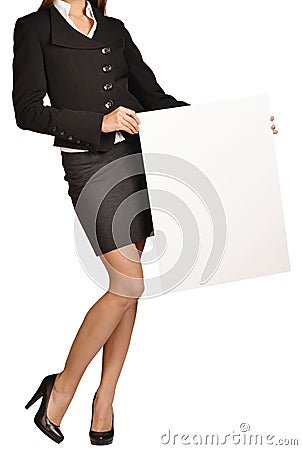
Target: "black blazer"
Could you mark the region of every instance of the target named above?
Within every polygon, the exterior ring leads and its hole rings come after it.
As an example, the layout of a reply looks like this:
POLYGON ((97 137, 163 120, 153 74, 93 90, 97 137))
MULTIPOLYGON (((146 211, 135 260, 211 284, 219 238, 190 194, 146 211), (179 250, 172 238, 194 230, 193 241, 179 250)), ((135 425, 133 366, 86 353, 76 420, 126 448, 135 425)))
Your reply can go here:
MULTIPOLYGON (((103 14, 99 8, 92 4, 93 11, 97 21, 97 27, 93 38, 89 38, 69 25, 53 5, 43 10, 35 11, 17 19, 14 28, 13 87, 12 96, 17 126, 23 129, 55 136, 53 145, 79 149, 88 149, 94 153, 108 151, 114 144, 115 132, 103 133, 101 129, 103 116, 121 105, 132 109, 137 112, 189 105, 189 103, 177 100, 171 95, 166 94, 157 82, 154 73, 144 61, 141 54, 121 20, 103 14), (43 99, 47 92, 52 106, 44 105, 43 99)), ((139 139, 139 134, 132 134, 120 130, 126 140, 136 143, 139 139)))

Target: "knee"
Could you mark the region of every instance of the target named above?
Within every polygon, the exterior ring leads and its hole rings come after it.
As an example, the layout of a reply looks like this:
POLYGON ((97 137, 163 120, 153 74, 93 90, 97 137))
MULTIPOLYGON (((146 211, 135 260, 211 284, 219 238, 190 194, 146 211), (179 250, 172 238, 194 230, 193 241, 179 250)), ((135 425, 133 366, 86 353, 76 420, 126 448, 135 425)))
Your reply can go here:
POLYGON ((135 298, 137 299, 141 297, 145 289, 144 281, 142 278, 139 278, 135 279, 129 279, 127 283, 126 290, 126 295, 131 298, 135 298))
POLYGON ((112 292, 120 296, 118 301, 123 307, 127 308, 132 306, 142 295, 145 289, 144 279, 138 277, 137 279, 129 277, 121 283, 118 283, 118 285, 115 289, 114 285, 110 286, 111 293, 112 292))

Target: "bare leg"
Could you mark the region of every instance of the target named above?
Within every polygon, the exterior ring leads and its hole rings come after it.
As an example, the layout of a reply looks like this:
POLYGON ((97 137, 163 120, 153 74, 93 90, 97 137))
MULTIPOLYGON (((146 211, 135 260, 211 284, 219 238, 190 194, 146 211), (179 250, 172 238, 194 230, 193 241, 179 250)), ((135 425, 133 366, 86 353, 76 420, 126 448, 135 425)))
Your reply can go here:
POLYGON ((103 346, 117 326, 126 312, 137 303, 138 298, 142 295, 144 288, 142 267, 140 261, 140 255, 135 244, 100 255, 109 273, 110 283, 109 289, 88 311, 76 335, 67 358, 64 369, 57 377, 49 401, 47 412, 48 417, 54 424, 59 425, 72 399, 83 374, 89 364, 103 346))
MULTIPOLYGON (((92 430, 97 431, 105 431, 111 429, 112 419, 112 407, 116 386, 126 357, 128 350, 136 316, 137 308, 137 301, 126 312, 109 338, 104 345, 103 349, 102 366, 102 372, 101 381, 97 393, 94 410, 92 426, 92 430)), ((135 244, 140 254, 143 250, 146 239, 135 244)))

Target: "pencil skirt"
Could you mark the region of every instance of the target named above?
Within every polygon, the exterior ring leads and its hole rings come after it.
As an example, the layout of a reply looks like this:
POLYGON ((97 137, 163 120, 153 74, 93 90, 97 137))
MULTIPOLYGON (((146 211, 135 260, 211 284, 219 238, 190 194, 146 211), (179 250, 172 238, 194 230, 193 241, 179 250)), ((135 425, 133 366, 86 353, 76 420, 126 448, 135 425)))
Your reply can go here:
POLYGON ((68 192, 77 216, 92 247, 96 256, 155 235, 154 230, 147 184, 140 141, 136 143, 130 143, 125 140, 115 144, 109 151, 96 153, 88 152, 67 152, 61 151, 62 163, 65 173, 64 178, 68 184, 68 192))

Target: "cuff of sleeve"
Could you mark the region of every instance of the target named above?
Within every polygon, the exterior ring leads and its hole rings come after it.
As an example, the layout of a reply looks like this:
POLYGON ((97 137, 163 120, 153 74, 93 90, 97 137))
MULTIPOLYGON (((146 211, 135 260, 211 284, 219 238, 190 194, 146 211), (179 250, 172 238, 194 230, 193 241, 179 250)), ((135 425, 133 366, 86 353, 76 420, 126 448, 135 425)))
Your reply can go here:
POLYGON ((101 113, 86 111, 73 110, 65 108, 60 110, 55 122, 52 126, 52 130, 55 134, 68 140, 70 143, 75 142, 78 144, 82 144, 88 147, 96 148, 100 147, 101 141, 101 128, 104 115, 101 113))

